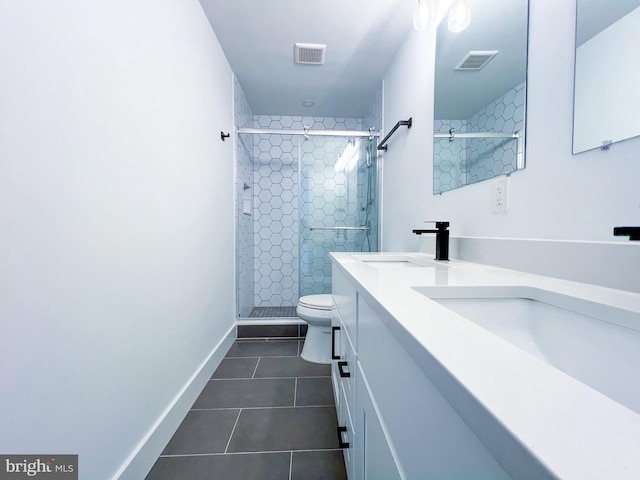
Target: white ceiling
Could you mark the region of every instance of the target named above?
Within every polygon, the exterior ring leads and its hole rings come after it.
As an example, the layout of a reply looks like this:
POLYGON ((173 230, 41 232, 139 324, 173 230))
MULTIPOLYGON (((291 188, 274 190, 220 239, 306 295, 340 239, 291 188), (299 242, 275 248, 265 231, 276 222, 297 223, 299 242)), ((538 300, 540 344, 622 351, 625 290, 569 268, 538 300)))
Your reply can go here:
POLYGON ((580 45, 636 8, 640 7, 640 0, 578 0, 577 7, 577 37, 576 44, 580 45))
POLYGON ((254 114, 309 116, 360 117, 365 113, 370 101, 412 25, 412 10, 416 0, 199 0, 241 85, 254 114), (295 42, 327 44, 325 65, 296 65, 293 60, 295 42), (313 100, 316 104, 312 107, 302 106, 303 100, 313 100))
MULTIPOLYGON (((412 10, 417 0, 199 0, 243 89, 254 114, 314 116, 361 117, 412 25, 412 10), (294 64, 293 51, 295 42, 327 44, 325 64, 321 66, 294 64), (315 101, 314 107, 303 107, 304 100, 315 101)), ((436 73, 436 118, 464 118, 481 106, 523 80, 523 75, 513 73, 523 67, 514 50, 513 36, 526 31, 526 25, 520 20, 509 19, 516 4, 527 3, 522 0, 472 0, 472 22, 468 29, 456 35, 446 32, 446 20, 439 28, 436 73), (453 68, 466 52, 472 49, 501 51, 481 72, 453 74, 453 68)), ((578 0, 578 44, 640 4, 640 0, 578 0)), ((437 1, 444 9, 450 0, 437 1)))

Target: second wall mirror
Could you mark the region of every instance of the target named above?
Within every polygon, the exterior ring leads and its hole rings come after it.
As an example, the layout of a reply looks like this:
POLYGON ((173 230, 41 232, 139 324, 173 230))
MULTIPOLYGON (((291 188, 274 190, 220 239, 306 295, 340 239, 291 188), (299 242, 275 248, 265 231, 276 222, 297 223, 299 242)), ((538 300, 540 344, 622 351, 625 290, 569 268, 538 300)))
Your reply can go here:
POLYGON ((513 172, 525 167, 525 135, 527 59, 529 0, 471 0, 471 18, 467 28, 458 32, 450 31, 446 16, 438 27, 436 48, 434 120, 434 177, 433 192, 436 194, 513 172))
POLYGON ((640 80, 640 51, 637 46, 640 41, 640 0, 577 0, 574 114, 573 149, 574 154, 597 148, 607 148, 610 144, 640 135, 640 94, 638 87, 640 80))

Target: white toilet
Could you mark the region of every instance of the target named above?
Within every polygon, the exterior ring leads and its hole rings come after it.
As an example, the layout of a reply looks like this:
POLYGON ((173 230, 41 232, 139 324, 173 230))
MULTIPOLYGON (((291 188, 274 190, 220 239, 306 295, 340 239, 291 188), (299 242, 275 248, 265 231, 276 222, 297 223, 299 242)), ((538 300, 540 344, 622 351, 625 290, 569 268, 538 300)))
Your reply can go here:
POLYGON ((332 310, 332 295, 328 294, 317 294, 304 296, 300 298, 297 308, 297 315, 302 319, 306 321, 308 325, 308 329, 301 355, 303 359, 311 362, 327 364, 331 363, 331 332, 332 310))

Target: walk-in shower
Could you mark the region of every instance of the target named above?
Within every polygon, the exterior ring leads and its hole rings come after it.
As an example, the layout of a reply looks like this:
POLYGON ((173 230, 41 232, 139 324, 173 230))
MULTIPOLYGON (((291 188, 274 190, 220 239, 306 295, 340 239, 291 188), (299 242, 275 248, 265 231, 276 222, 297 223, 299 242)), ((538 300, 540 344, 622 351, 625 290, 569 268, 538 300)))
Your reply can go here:
POLYGON ((377 132, 345 129, 239 128, 237 146, 238 163, 237 174, 238 190, 237 253, 238 275, 237 280, 239 317, 260 316, 278 317, 294 315, 299 296, 331 292, 331 263, 328 253, 334 251, 377 251, 379 247, 379 233, 377 132))

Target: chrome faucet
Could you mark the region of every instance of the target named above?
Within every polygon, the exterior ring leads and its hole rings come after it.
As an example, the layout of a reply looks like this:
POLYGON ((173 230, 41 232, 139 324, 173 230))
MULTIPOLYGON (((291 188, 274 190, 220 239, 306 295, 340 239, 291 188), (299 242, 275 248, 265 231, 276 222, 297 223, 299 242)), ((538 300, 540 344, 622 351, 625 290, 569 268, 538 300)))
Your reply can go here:
POLYGON ((437 221, 427 221, 424 223, 435 223, 436 229, 432 230, 416 229, 412 231, 415 234, 420 235, 426 233, 436 233, 436 252, 435 260, 444 261, 449 261, 449 237, 450 233, 448 229, 449 225, 449 222, 437 221))

